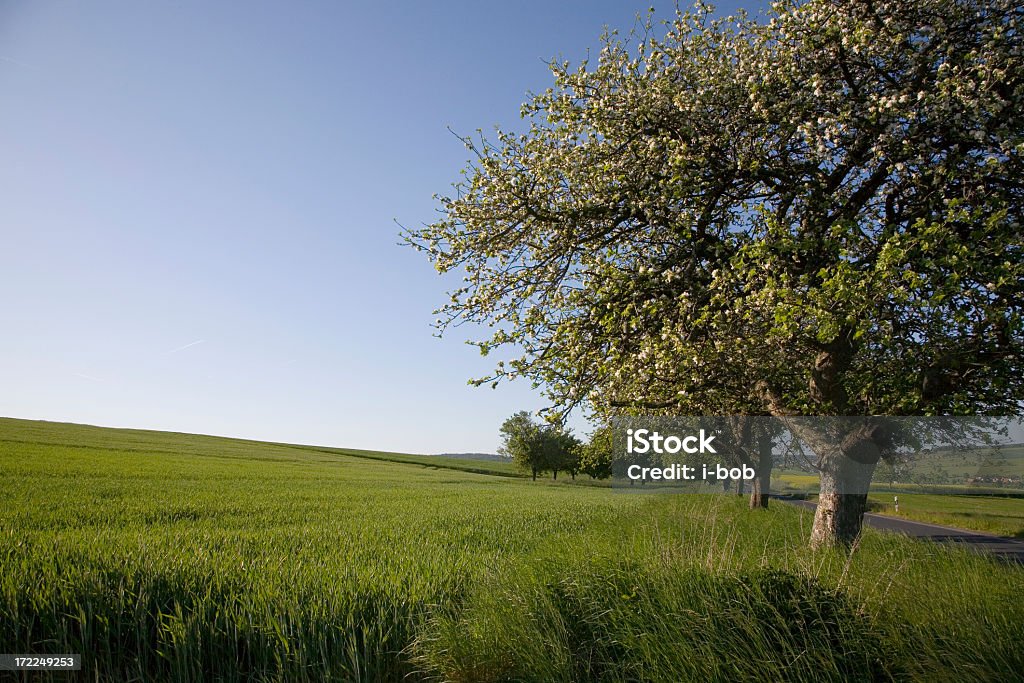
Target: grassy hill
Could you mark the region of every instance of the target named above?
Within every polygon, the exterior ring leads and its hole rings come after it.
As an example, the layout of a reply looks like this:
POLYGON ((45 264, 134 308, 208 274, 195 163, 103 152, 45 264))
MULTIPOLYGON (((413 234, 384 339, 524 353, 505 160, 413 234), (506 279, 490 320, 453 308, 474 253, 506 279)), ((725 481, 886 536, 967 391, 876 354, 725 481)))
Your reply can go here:
POLYGON ((405 463, 440 469, 449 469, 505 476, 527 476, 507 462, 365 450, 267 442, 214 436, 145 430, 112 428, 66 423, 0 418, 0 441, 58 447, 92 448, 108 452, 142 452, 151 454, 194 455, 206 457, 243 459, 250 462, 261 460, 316 462, 337 462, 339 458, 352 457, 405 463))
POLYGON ((751 512, 735 496, 633 495, 596 487, 530 482, 498 463, 435 461, 431 457, 3 419, 0 430, 0 652, 82 654, 89 680, 396 680, 525 681, 870 680, 993 680, 1024 668, 1023 571, 965 552, 868 532, 851 559, 839 552, 811 553, 805 546, 810 516, 787 506, 751 512))

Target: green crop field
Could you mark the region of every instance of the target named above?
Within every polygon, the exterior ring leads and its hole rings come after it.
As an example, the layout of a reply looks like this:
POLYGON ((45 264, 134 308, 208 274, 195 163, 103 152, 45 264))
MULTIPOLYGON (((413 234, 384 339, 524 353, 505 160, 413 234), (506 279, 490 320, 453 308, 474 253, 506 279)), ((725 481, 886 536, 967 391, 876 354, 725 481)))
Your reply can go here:
MULTIPOLYGON (((880 486, 869 497, 869 508, 871 512, 924 522, 977 531, 1007 537, 1024 538, 1024 492, 1017 489, 987 489, 965 486, 939 486, 927 487, 897 484, 880 486), (900 504, 898 513, 895 506, 894 496, 898 496, 900 504), (939 490, 943 493, 921 493, 922 490, 939 490)), ((772 476, 773 490, 787 494, 795 494, 815 500, 817 491, 817 476, 809 474, 784 471, 772 476)))
POLYGON ((3 419, 0 424, 0 649, 4 653, 81 653, 87 680, 316 680, 589 681, 876 680, 997 681, 1024 669, 1024 571, 972 553, 867 531, 853 555, 806 550, 810 514, 783 505, 752 512, 735 496, 624 494, 602 487, 528 481, 502 463, 444 460, 426 457, 3 419))
POLYGON ((975 530, 1002 536, 1024 538, 1024 497, 1006 497, 963 495, 937 495, 906 493, 899 493, 899 512, 895 508, 894 494, 870 494, 869 505, 872 512, 942 525, 975 530))

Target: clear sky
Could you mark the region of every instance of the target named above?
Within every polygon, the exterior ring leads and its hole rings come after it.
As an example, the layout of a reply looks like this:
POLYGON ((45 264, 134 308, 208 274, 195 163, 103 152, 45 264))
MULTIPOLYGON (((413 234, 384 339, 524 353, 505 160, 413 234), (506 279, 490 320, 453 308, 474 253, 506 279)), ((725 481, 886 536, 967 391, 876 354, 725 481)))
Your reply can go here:
MULTIPOLYGON (((561 2, 223 2, 187 1, 61 2, 0 0, 0 291, 4 292, 0 333, 0 416, 217 434, 282 441, 417 452, 495 451, 501 421, 515 410, 540 408, 545 401, 525 383, 474 389, 465 380, 488 372, 491 363, 457 337, 433 338, 431 311, 445 300, 446 283, 421 254, 399 245, 398 226, 434 221, 438 205, 431 195, 448 191, 467 161, 467 150, 449 133, 516 126, 526 93, 552 84, 545 60, 557 56, 576 62, 598 46, 603 25, 628 30, 648 3, 604 0, 561 2)), ((667 19, 673 6, 660 2, 657 16, 667 19)))

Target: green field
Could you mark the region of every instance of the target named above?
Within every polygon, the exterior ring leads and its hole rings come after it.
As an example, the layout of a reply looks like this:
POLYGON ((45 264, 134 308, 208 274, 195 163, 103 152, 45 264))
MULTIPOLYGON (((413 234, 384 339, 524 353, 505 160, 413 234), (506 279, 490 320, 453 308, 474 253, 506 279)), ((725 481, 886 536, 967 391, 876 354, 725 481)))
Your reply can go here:
MULTIPOLYGON (((869 495, 869 510, 874 513, 900 517, 912 520, 977 531, 1007 537, 1024 538, 1024 493, 1014 490, 988 490, 992 495, 979 494, 970 487, 933 487, 947 491, 943 493, 916 493, 923 487, 908 485, 897 485, 884 492, 876 492, 869 495), (894 496, 898 496, 900 504, 898 513, 895 508, 894 496)), ((807 496, 814 501, 817 490, 817 479, 815 475, 791 472, 781 472, 771 478, 773 490, 783 493, 807 496)))
POLYGON ((872 512, 942 525, 979 531, 997 535, 1024 539, 1024 498, 964 495, 949 495, 909 494, 899 493, 899 513, 895 509, 894 496, 890 494, 873 494, 869 496, 869 506, 872 512))
POLYGON ((867 531, 853 555, 806 550, 811 515, 785 505, 749 512, 736 496, 623 494, 606 488, 524 480, 502 463, 439 461, 434 458, 1 419, 0 438, 0 651, 11 653, 82 653, 88 680, 439 680, 468 681, 997 680, 1024 669, 1024 571, 963 551, 867 531))

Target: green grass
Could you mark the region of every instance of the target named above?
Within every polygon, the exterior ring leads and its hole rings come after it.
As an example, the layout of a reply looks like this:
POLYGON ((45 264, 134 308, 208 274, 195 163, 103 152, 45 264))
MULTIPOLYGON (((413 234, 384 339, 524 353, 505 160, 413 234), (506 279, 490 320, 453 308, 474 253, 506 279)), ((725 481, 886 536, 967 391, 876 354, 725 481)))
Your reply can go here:
POLYGON ((873 512, 919 521, 972 530, 1004 536, 1024 539, 1024 498, 965 495, 947 495, 909 494, 899 493, 899 513, 895 511, 894 495, 888 494, 869 494, 869 506, 873 512))
POLYGON ((510 462, 478 460, 366 450, 265 442, 212 436, 145 430, 107 428, 75 424, 0 418, 0 440, 17 443, 99 449, 105 452, 144 452, 149 454, 200 455, 207 458, 240 459, 249 462, 260 460, 315 462, 332 462, 341 456, 418 465, 426 467, 504 476, 523 477, 527 476, 510 462))
MULTIPOLYGON (((969 487, 932 487, 944 493, 916 493, 921 487, 909 485, 888 486, 885 492, 877 491, 869 495, 870 512, 1008 537, 1024 538, 1024 495, 1015 490, 980 490, 969 487), (898 495, 900 503, 899 513, 895 509, 894 498, 898 495)), ((813 500, 817 491, 817 476, 792 472, 781 472, 772 476, 773 489, 782 493, 805 495, 813 500)))
POLYGON ((806 494, 812 492, 817 493, 819 481, 817 474, 809 474, 800 472, 784 471, 773 471, 771 479, 771 487, 773 491, 784 493, 806 494))
POLYGON ((598 487, 531 482, 471 461, 440 467, 417 456, 303 447, 196 436, 0 419, 0 652, 82 653, 89 680, 447 680, 462 681, 947 680, 996 680, 1024 669, 1024 572, 966 552, 868 532, 852 557, 836 552, 812 553, 805 547, 811 516, 788 505, 751 513, 735 496, 629 495, 598 487))
POLYGON ((994 449, 958 450, 946 450, 934 452, 927 455, 920 465, 928 472, 938 469, 945 471, 954 479, 962 479, 973 476, 987 476, 1014 477, 1019 480, 1024 471, 1024 444, 1004 444, 994 449))

